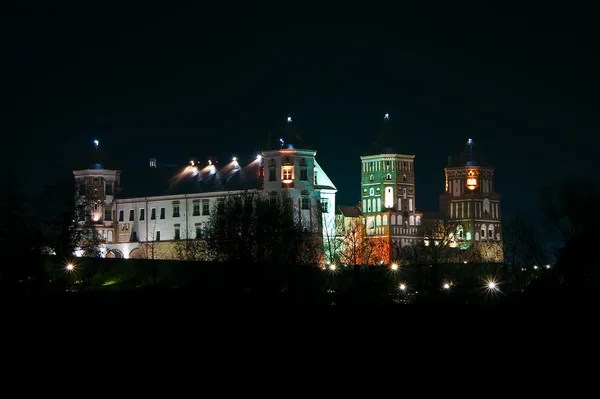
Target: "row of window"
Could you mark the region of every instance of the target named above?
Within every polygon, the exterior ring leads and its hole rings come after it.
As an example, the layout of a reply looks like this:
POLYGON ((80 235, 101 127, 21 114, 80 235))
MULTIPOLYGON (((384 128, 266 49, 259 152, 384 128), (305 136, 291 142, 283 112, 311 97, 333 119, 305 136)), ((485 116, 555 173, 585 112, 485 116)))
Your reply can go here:
MULTIPOLYGON (((210 215, 210 201, 204 198, 200 204, 200 200, 194 200, 193 205, 192 216, 206 216, 210 215)), ((174 201, 172 205, 172 217, 180 217, 180 205, 179 201, 174 201)), ((142 207, 139 211, 139 216, 138 220, 141 221, 145 220, 146 216, 146 209, 142 207)), ((155 220, 157 217, 156 212, 157 208, 151 208, 150 213, 150 220, 155 220)), ((166 215, 166 208, 161 206, 160 210, 159 219, 165 219, 166 215)), ((135 210, 130 208, 128 221, 135 221, 135 210)), ((118 221, 124 221, 124 210, 119 210, 119 214, 118 221)), ((110 220, 110 209, 105 209, 105 220, 110 220)), ((223 199, 218 199, 217 202, 218 209, 222 209, 223 199)))
POLYGON ((404 161, 395 161, 387 160, 385 161, 373 161, 363 162, 363 172, 374 172, 382 170, 390 171, 394 171, 394 165, 396 171, 402 170, 405 171, 412 171, 412 162, 404 161))
MULTIPOLYGON (((198 239, 202 238, 203 234, 203 230, 202 223, 195 223, 195 236, 192 238, 198 239)), ((172 239, 177 240, 181 240, 181 228, 180 224, 174 224, 173 235, 172 239)), ((152 233, 152 237, 150 237, 150 241, 161 241, 161 231, 156 231, 152 233)), ((137 242, 138 240, 137 233, 132 231, 131 242, 137 242)), ((188 237, 191 238, 193 237, 188 237)))

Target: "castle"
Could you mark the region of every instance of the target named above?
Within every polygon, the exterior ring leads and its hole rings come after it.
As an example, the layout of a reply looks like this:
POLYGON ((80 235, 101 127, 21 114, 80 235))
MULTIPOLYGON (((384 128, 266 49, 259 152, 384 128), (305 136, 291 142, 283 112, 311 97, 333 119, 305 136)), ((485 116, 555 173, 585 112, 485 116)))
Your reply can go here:
MULTIPOLYGON (((121 170, 108 168, 99 159, 86 169, 73 171, 80 197, 87 195, 94 228, 103 242, 102 254, 107 257, 136 258, 149 257, 147 244, 162 245, 159 257, 170 258, 169 245, 177 240, 201 238, 213 208, 218 207, 227 196, 251 191, 270 199, 285 197, 293 209, 294 218, 307 230, 321 233, 327 242, 332 234, 340 235, 340 228, 331 228, 340 222, 347 226, 349 221, 356 220, 362 225, 361 234, 366 239, 376 239, 386 243, 385 253, 378 256, 383 264, 393 261, 396 249, 423 241, 422 225, 427 219, 452 221, 452 246, 465 247, 482 242, 493 241, 501 245, 500 228, 500 196, 493 190, 494 167, 480 165, 472 159, 472 140, 468 144, 470 153, 466 162, 451 163, 445 168, 446 190, 440 197, 440 211, 434 215, 425 215, 416 208, 415 155, 398 154, 389 144, 392 135, 389 114, 385 115, 382 129, 369 153, 361 157, 360 203, 356 206, 336 206, 336 188, 316 159, 316 151, 288 144, 294 136, 291 116, 287 119, 286 130, 277 144, 257 155, 244 166, 236 156, 223 165, 213 158, 202 164, 193 160, 186 166, 159 166, 157 158, 150 158, 147 167, 136 175, 136 180, 145 183, 138 188, 121 186, 121 170)), ((77 256, 86 256, 80 250, 77 256)))

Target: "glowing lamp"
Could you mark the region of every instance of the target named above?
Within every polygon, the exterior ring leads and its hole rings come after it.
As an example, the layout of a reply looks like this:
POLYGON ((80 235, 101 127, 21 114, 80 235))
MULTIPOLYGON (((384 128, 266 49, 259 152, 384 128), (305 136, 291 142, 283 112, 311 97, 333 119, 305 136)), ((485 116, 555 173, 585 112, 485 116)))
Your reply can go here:
POLYGON ((470 190, 475 190, 477 187, 477 179, 475 175, 475 172, 471 170, 471 171, 468 172, 468 177, 466 181, 467 188, 470 190))
POLYGON ((256 159, 257 161, 261 161, 262 159, 262 155, 257 155, 256 159))
POLYGON ((447 290, 448 289, 450 288, 450 285, 447 283, 443 285, 443 288, 447 290))
POLYGON ((395 271, 398 269, 398 265, 394 263, 394 264, 391 265, 391 269, 395 271))
POLYGON ((496 283, 494 282, 489 282, 488 284, 488 288, 492 290, 496 289, 497 287, 496 283))
POLYGON ((233 156, 235 157, 232 158, 233 162, 237 162, 237 157, 233 156))
POLYGON ((336 265, 332 264, 329 266, 329 268, 331 271, 335 271, 336 269, 336 265))
POLYGON ((66 269, 70 271, 74 270, 74 265, 70 263, 66 265, 66 269))
POLYGON ((400 284, 399 289, 403 291, 406 290, 406 285, 404 284, 400 284))

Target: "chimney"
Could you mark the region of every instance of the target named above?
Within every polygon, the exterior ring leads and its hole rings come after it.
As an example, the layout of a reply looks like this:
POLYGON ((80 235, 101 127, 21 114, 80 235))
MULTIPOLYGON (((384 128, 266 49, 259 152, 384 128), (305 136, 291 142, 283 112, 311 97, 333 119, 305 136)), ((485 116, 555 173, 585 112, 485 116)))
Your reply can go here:
POLYGON ((149 158, 149 167, 151 168, 155 168, 157 167, 156 158, 149 158))

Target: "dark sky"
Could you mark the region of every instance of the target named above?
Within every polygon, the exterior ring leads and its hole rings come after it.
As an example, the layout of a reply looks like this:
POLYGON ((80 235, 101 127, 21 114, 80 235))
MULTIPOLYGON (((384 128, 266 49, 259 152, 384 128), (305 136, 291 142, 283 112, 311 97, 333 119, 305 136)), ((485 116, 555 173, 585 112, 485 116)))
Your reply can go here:
POLYGON ((360 156, 375 138, 385 112, 389 112, 399 134, 395 142, 400 152, 416 154, 417 208, 435 211, 444 182, 443 169, 449 156, 461 152, 469 136, 476 142, 475 152, 496 166, 496 188, 503 197, 505 216, 521 210, 532 211, 538 185, 570 174, 597 174, 599 85, 596 25, 592 9, 554 8, 524 1, 515 8, 469 4, 463 8, 444 7, 381 6, 309 7, 308 3, 288 2, 262 7, 225 2, 222 8, 200 2, 194 7, 172 7, 142 2, 120 2, 132 5, 47 2, 23 3, 4 11, 2 20, 1 117, 3 136, 2 163, 17 162, 30 189, 36 191, 81 165, 95 137, 125 173, 154 155, 160 161, 185 163, 189 158, 213 155, 246 157, 262 147, 269 131, 276 131, 290 112, 305 141, 317 150, 317 158, 338 188, 338 204, 355 204, 360 199, 360 156))

